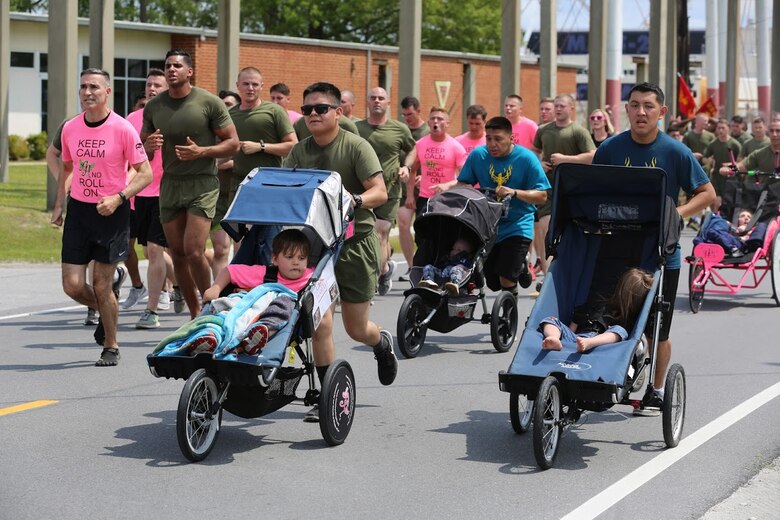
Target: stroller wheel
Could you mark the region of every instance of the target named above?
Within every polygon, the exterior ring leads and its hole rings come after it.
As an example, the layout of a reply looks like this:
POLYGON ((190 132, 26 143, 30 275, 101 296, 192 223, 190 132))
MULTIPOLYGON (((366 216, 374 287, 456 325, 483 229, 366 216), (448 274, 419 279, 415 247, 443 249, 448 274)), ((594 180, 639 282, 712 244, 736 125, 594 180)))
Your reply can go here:
POLYGON ((533 400, 529 400, 526 395, 514 392, 510 393, 510 418, 513 429, 518 434, 522 434, 526 432, 530 429, 531 425, 533 410, 533 400))
POLYGON ((686 402, 686 391, 685 374, 682 366, 678 364, 674 364, 670 368, 667 374, 665 385, 665 392, 662 406, 664 439, 667 447, 672 448, 678 446, 683 430, 686 402))
POLYGON ((337 360, 331 364, 326 373, 322 385, 322 390, 319 397, 320 429, 324 440, 331 446, 336 446, 342 444, 349 434, 354 417, 356 395, 353 372, 349 364, 344 360, 337 360))
POLYGON ((562 428, 562 416, 563 410, 561 390, 559 381, 553 376, 548 376, 543 381, 539 389, 538 395, 533 408, 533 443, 535 459, 540 468, 548 469, 552 466, 556 456, 562 428))
POLYGON ((421 349, 424 343, 427 330, 426 326, 422 324, 428 312, 422 297, 416 294, 410 294, 404 301, 399 311, 397 326, 397 335, 399 347, 404 357, 409 358, 416 357, 421 349))
POLYGON ((704 264, 702 258, 696 257, 690 265, 689 272, 689 302, 692 313, 699 313, 704 295, 705 289, 705 285, 703 273, 704 269, 704 264))
POLYGON ((184 386, 179 402, 177 413, 177 437, 180 448, 185 457, 194 463, 206 458, 214 446, 221 426, 222 410, 218 401, 219 397, 217 385, 212 377, 208 375, 204 369, 199 369, 190 376, 184 386))
POLYGON ((518 320, 518 315, 516 299, 514 295, 507 291, 501 291, 494 303, 491 315, 491 338, 494 348, 499 352, 507 352, 511 347, 514 342, 517 330, 518 320))

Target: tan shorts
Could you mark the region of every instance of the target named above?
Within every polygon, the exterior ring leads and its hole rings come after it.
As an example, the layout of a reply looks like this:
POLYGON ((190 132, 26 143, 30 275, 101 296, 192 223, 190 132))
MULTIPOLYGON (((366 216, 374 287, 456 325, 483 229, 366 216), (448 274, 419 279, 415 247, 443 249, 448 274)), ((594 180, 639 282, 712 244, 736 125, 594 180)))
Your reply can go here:
POLYGON ((162 223, 170 222, 182 211, 210 219, 214 219, 217 201, 219 197, 219 181, 215 175, 194 175, 181 177, 163 176, 160 188, 160 219, 162 223))

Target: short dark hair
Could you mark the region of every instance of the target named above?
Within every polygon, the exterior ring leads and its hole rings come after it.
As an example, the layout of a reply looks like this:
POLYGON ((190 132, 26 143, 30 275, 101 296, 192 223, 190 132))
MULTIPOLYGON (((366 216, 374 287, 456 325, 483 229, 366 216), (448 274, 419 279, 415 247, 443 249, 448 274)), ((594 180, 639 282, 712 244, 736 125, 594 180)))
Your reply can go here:
POLYGON ((175 48, 177 49, 172 49, 167 52, 165 56, 165 60, 172 56, 181 56, 188 67, 193 67, 193 62, 191 56, 188 52, 179 48, 175 48))
POLYGON ((658 102, 662 105, 664 104, 665 97, 662 89, 657 85, 653 83, 648 82, 644 82, 634 85, 630 90, 627 97, 629 100, 634 91, 638 92, 643 93, 651 92, 655 94, 658 102))
POLYGON ((518 94, 510 94, 505 97, 507 98, 514 98, 519 100, 521 104, 522 102, 523 104, 523 98, 518 94))
POLYGON ((503 131, 507 133, 512 134, 512 123, 506 117, 500 116, 495 116, 487 121, 485 126, 486 130, 496 130, 503 131))
POLYGON ((98 68, 91 67, 81 71, 80 76, 81 78, 85 75, 99 75, 104 77, 106 82, 110 84, 110 74, 106 71, 102 69, 98 68))
POLYGON ((333 105, 340 106, 341 98, 341 91, 334 84, 326 82, 318 82, 309 86, 304 90, 303 97, 304 99, 311 94, 316 93, 322 93, 329 97, 333 105))
POLYGON ((237 101, 239 105, 241 101, 240 95, 232 91, 228 90, 220 90, 218 94, 218 97, 223 100, 228 97, 234 97, 237 101))
POLYGON ((165 72, 161 69, 152 67, 154 68, 150 68, 147 74, 147 79, 152 76, 165 76, 165 72))
MULTIPOLYGON (((290 90, 288 86, 284 83, 276 83, 270 87, 270 92, 278 92, 286 96, 290 96, 290 90)), ((340 96, 339 99, 340 101, 340 96)))
POLYGON ((481 116, 483 120, 487 118, 487 111, 484 106, 477 104, 471 105, 466 109, 466 114, 467 118, 481 116))
POLYGON ((735 115, 731 117, 731 122, 742 124, 744 121, 742 117, 738 115, 735 115))
POLYGON ((277 234, 272 241, 272 255, 282 254, 286 252, 292 252, 299 251, 304 255, 308 257, 310 252, 310 242, 304 233, 298 229, 286 229, 277 234))
POLYGON ((413 108, 416 110, 420 110, 420 103, 419 99, 413 96, 406 96, 401 101, 401 105, 402 109, 413 108))

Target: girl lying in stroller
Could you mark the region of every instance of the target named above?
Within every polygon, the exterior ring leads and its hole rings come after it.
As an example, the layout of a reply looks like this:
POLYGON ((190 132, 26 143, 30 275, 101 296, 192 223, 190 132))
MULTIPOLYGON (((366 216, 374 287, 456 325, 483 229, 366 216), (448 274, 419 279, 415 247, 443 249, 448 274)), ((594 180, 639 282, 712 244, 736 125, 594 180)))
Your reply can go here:
POLYGON ((474 246, 467 238, 463 237, 455 241, 448 255, 439 259, 433 264, 428 264, 423 267, 422 277, 418 285, 424 287, 435 290, 439 289, 440 282, 444 281, 444 287, 451 296, 458 296, 462 282, 470 276, 470 271, 474 261, 474 246))
MULTIPOLYGON (((279 233, 272 242, 272 266, 254 265, 230 264, 219 273, 214 283, 203 295, 204 309, 200 316, 182 328, 190 332, 189 339, 177 349, 194 355, 203 352, 213 352, 221 341, 213 329, 206 323, 198 323, 201 318, 224 313, 233 309, 237 304, 234 297, 220 298, 220 294, 231 285, 238 290, 250 290, 269 282, 277 282, 287 288, 288 292, 277 291, 269 302, 262 298, 255 300, 260 305, 251 305, 245 314, 249 321, 235 328, 244 330, 238 333, 239 342, 235 350, 254 356, 289 320, 295 305, 295 294, 305 287, 314 272, 314 268, 307 268, 310 246, 309 242, 304 233, 296 229, 288 229, 279 233), (203 326, 202 333, 192 333, 194 326, 203 326)), ((174 336, 180 335, 178 330, 174 336)))
POLYGON ((757 223, 748 229, 753 218, 753 213, 748 210, 742 210, 737 217, 737 224, 735 228, 724 218, 714 214, 710 215, 705 221, 700 231, 693 241, 694 247, 700 243, 711 243, 720 245, 726 254, 735 257, 755 251, 763 244, 768 225, 764 222, 757 223))
POLYGON ((653 283, 653 277, 642 269, 632 268, 624 272, 619 280, 611 297, 605 301, 599 294, 591 295, 585 304, 575 308, 572 321, 568 327, 563 324, 559 318, 552 316, 544 319, 540 322, 539 329, 544 337, 541 347, 546 350, 562 351, 562 340, 569 342, 577 342, 577 352, 586 352, 598 346, 626 340, 629 334, 628 330, 634 323, 645 301, 646 296, 653 283))

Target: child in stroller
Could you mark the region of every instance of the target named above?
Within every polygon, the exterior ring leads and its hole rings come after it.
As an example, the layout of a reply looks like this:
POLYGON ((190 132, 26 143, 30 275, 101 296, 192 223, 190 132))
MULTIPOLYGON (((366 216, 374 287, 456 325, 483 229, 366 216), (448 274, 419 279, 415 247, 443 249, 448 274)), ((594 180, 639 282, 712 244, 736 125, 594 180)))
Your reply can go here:
POLYGON ((562 351, 562 340, 572 343, 576 342, 578 352, 586 352, 600 345, 625 341, 629 335, 628 331, 633 325, 646 300, 646 296, 653 283, 653 277, 643 269, 631 268, 622 274, 611 297, 605 301, 603 296, 597 293, 592 294, 585 304, 574 309, 572 321, 567 328, 558 317, 550 316, 540 321, 539 330, 543 333, 542 349, 547 350, 562 351))
POLYGON ((422 277, 418 285, 424 287, 435 290, 440 289, 436 279, 445 281, 444 288, 453 297, 458 296, 462 283, 469 277, 474 261, 474 246, 468 238, 460 237, 454 243, 448 255, 438 259, 434 264, 428 264, 423 267, 422 277))
MULTIPOLYGON (((308 239, 303 232, 297 229, 288 229, 281 232, 273 238, 271 268, 261 265, 228 264, 218 275, 214 283, 203 295, 204 311, 200 314, 214 314, 227 310, 223 304, 219 305, 215 302, 224 291, 231 286, 238 289, 250 290, 264 283, 277 281, 293 291, 297 292, 304 288, 314 272, 314 268, 307 268, 310 246, 308 239)), ((247 354, 254 355, 288 322, 295 306, 295 300, 287 294, 280 293, 255 317, 255 321, 248 326, 237 348, 247 354)), ((196 337, 190 342, 189 349, 190 353, 213 352, 217 345, 217 338, 212 333, 196 337)))

